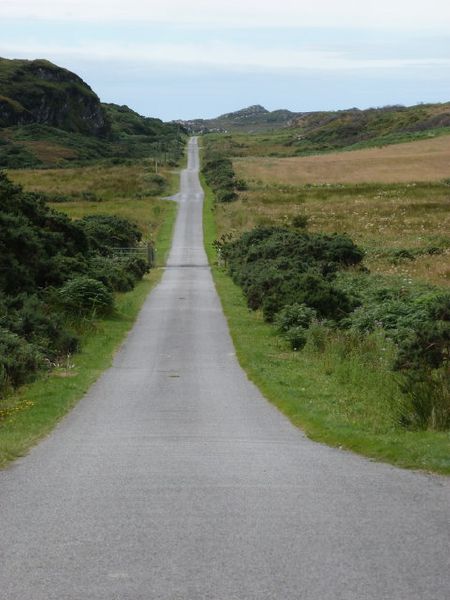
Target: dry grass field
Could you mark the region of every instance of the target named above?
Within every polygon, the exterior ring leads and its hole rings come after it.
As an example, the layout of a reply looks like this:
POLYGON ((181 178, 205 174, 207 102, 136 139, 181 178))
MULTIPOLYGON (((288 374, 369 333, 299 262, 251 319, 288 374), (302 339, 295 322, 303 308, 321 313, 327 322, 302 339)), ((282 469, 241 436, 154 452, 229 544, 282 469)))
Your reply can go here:
POLYGON ((123 198, 132 198, 156 195, 151 171, 149 166, 137 162, 132 165, 104 166, 100 165, 88 167, 72 168, 11 170, 8 175, 13 181, 22 185, 27 189, 38 192, 42 192, 51 196, 79 196, 83 194, 94 194, 99 201, 123 198))
POLYGON ((280 158, 244 158, 235 161, 235 168, 238 176, 262 181, 268 183, 310 184, 375 182, 390 183, 436 181, 450 177, 450 136, 446 135, 432 139, 368 149, 311 156, 280 158))
POLYGON ((129 219, 138 225, 146 240, 155 239, 167 216, 168 203, 157 196, 173 193, 178 181, 178 174, 163 169, 162 174, 168 184, 156 195, 153 174, 145 163, 137 163, 132 165, 106 166, 98 166, 77 168, 38 170, 10 170, 7 175, 15 182, 23 186, 25 190, 47 194, 51 198, 59 198, 65 201, 49 202, 51 206, 75 219, 94 214, 112 214, 129 219))
POLYGON ((388 146, 381 148, 294 158, 242 158, 234 161, 237 176, 247 182, 248 190, 240 193, 238 201, 228 205, 217 205, 218 235, 231 231, 240 232, 256 225, 275 224, 289 224, 295 215, 304 215, 308 220, 308 227, 311 231, 348 233, 366 252, 366 264, 372 271, 401 276, 407 282, 418 280, 446 286, 450 286, 450 135, 433 139, 388 146))
POLYGON ((450 186, 444 183, 432 184, 358 185, 286 186, 250 182, 249 189, 241 194, 235 203, 216 205, 218 236, 230 232, 238 233, 258 225, 290 224, 295 215, 305 215, 308 219, 308 227, 311 231, 348 233, 366 252, 365 264, 374 272, 401 276, 407 284, 414 279, 446 286, 450 285, 450 186))

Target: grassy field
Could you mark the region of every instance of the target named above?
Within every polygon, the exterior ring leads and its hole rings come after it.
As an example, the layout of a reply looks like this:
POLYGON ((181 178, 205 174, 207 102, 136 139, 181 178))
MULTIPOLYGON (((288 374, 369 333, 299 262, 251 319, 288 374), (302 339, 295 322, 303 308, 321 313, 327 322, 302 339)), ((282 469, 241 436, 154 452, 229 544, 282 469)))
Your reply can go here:
POLYGON ((276 224, 283 225, 289 224, 294 216, 303 215, 308 218, 308 227, 311 232, 348 233, 366 252, 366 266, 374 272, 402 277, 407 285, 413 279, 444 286, 450 285, 450 182, 443 177, 449 173, 450 136, 430 141, 388 147, 384 149, 339 153, 303 158, 267 159, 259 158, 234 160, 237 176, 247 182, 248 189, 240 192, 238 202, 218 205, 216 217, 219 236, 228 232, 238 233, 258 225, 276 224), (388 170, 392 155, 398 155, 392 171, 401 182, 386 184, 381 176, 380 163, 383 170, 388 170), (330 161, 342 165, 342 178, 348 172, 349 183, 334 183, 335 170, 329 168, 330 161), (432 164, 435 159, 440 170, 441 180, 431 181, 406 181, 410 177, 428 179, 437 168, 432 164), (372 181, 366 182, 358 171, 360 156, 379 156, 379 162, 365 158, 364 177, 372 181), (412 168, 410 161, 415 156, 421 156, 423 152, 429 156, 422 167, 412 168), (314 165, 314 175, 310 172, 308 184, 302 164, 314 165))
POLYGON ((325 348, 319 348, 310 343, 302 352, 293 352, 276 333, 274 327, 264 322, 261 313, 249 310, 241 290, 217 264, 213 242, 218 236, 218 225, 224 226, 220 210, 215 211, 212 192, 206 188, 204 219, 205 242, 215 281, 228 322, 240 364, 266 397, 314 440, 358 452, 374 459, 386 461, 402 467, 421 469, 450 474, 450 442, 448 433, 425 431, 407 431, 400 426, 396 417, 396 407, 401 403, 395 374, 389 370, 388 364, 392 350, 386 342, 373 336, 351 344, 345 337, 329 340, 325 348), (386 352, 380 359, 380 349, 386 352))
POLYGON ((142 231, 144 240, 151 241, 157 240, 159 231, 167 216, 167 201, 161 199, 161 195, 172 195, 178 188, 178 171, 163 169, 160 173, 162 178, 155 181, 152 163, 143 162, 132 165, 125 165, 106 167, 98 166, 79 168, 36 170, 10 170, 7 175, 15 182, 23 186, 25 190, 43 193, 50 199, 64 200, 48 203, 54 208, 63 212, 76 219, 89 215, 102 214, 113 214, 134 221, 142 231))
MULTIPOLYGON (((41 438, 51 431, 54 426, 83 395, 104 370, 110 366, 114 353, 132 326, 141 306, 151 289, 158 281, 162 273, 161 269, 154 269, 130 292, 116 295, 116 309, 113 315, 96 320, 93 324, 79 325, 82 349, 80 353, 67 357, 52 371, 3 400, 0 407, 0 467, 22 455, 41 438)), ((140 178, 136 167, 131 168, 115 167, 113 172, 101 173, 95 169, 59 170, 54 173, 40 171, 12 173, 15 181, 23 184, 26 189, 34 189, 49 193, 57 183, 57 174, 73 181, 73 188, 60 188, 66 191, 70 189, 84 190, 93 188, 106 199, 100 203, 82 200, 55 204, 56 208, 75 218, 97 213, 117 214, 136 221, 147 239, 153 239, 158 250, 158 263, 163 264, 170 248, 173 227, 177 210, 176 203, 152 197, 133 198, 131 190, 136 189, 136 183, 140 178), (120 183, 116 189, 111 184, 111 176, 120 183), (126 196, 127 185, 131 196, 126 196), (104 181, 103 188, 100 181, 104 181)), ((169 180, 166 192, 174 191, 178 180, 176 173, 167 173, 169 180)))
POLYGON ((235 169, 238 175, 268 183, 279 183, 297 185, 308 184, 367 183, 374 182, 391 183, 435 181, 443 179, 450 179, 450 136, 442 136, 434 139, 347 152, 341 152, 304 157, 243 159, 235 160, 235 169))

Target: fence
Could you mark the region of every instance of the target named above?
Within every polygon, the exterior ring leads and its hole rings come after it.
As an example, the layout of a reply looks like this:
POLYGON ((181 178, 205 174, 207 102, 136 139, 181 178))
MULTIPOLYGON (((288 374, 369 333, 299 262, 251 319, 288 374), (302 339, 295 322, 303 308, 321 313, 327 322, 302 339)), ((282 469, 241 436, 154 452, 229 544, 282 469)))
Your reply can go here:
POLYGON ((145 259, 149 264, 152 268, 155 264, 156 252, 154 248, 151 244, 147 244, 146 246, 142 246, 125 248, 122 247, 112 248, 113 254, 116 258, 120 259, 121 258, 125 259, 131 256, 138 256, 145 259))

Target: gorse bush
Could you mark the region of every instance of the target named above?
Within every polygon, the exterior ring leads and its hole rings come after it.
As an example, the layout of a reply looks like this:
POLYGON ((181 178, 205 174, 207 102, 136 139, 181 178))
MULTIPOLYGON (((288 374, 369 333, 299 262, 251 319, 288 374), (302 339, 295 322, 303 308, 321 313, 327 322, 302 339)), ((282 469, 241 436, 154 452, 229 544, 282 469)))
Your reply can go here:
POLYGON ((412 429, 446 429, 450 427, 450 294, 428 287, 406 287, 394 280, 370 275, 364 268, 358 269, 363 257, 362 252, 347 235, 310 234, 304 231, 272 227, 261 227, 245 233, 238 240, 225 236, 215 244, 232 278, 244 291, 249 308, 262 310, 265 320, 274 322, 279 332, 295 351, 307 346, 320 353, 326 352, 329 345, 333 346, 340 373, 345 373, 344 362, 362 363, 361 353, 372 355, 383 352, 382 345, 389 349, 389 361, 386 354, 375 357, 377 363, 396 384, 397 394, 403 393, 403 404, 395 408, 394 421, 412 429), (373 340, 378 340, 374 351, 368 349, 373 340))
POLYGON ((80 276, 65 283, 59 290, 59 299, 65 311, 72 315, 103 314, 111 312, 114 302, 113 294, 101 281, 84 276, 80 276))
POLYGON ((27 380, 37 370, 76 350, 78 346, 78 337, 72 330, 78 318, 85 320, 111 311, 114 303, 113 291, 129 291, 150 267, 146 261, 137 257, 117 258, 115 248, 136 247, 142 236, 136 225, 124 219, 108 215, 98 215, 73 222, 65 215, 49 208, 41 195, 23 192, 21 188, 12 184, 4 174, 0 174, 0 395, 27 380))
POLYGON ((295 303, 284 307, 276 316, 275 322, 279 331, 284 333, 295 327, 300 327, 304 329, 308 329, 313 320, 317 318, 317 314, 315 310, 304 304, 295 303))
POLYGON ((23 338, 3 327, 0 327, 0 398, 11 388, 27 382, 35 371, 43 367, 45 363, 44 357, 34 345, 29 343, 23 338))
POLYGON ((297 304, 303 304, 316 312, 320 317, 340 320, 354 309, 353 299, 333 284, 334 274, 341 269, 360 263, 364 254, 347 236, 335 235, 310 234, 273 227, 258 228, 244 234, 237 240, 228 242, 224 241, 220 248, 221 256, 235 282, 243 288, 249 307, 253 309, 262 308, 266 320, 272 321, 276 314, 286 306, 297 304))
POLYGON ((91 247, 102 254, 109 255, 113 248, 125 248, 134 247, 141 239, 142 235, 137 226, 129 221, 120 217, 112 215, 91 215, 80 220, 78 224, 84 232, 91 247))
POLYGON ((211 187, 215 194, 216 201, 223 203, 231 202, 237 199, 236 189, 245 189, 246 183, 241 180, 237 181, 233 167, 232 161, 224 156, 220 155, 212 155, 203 164, 202 172, 206 180, 207 184, 211 187))

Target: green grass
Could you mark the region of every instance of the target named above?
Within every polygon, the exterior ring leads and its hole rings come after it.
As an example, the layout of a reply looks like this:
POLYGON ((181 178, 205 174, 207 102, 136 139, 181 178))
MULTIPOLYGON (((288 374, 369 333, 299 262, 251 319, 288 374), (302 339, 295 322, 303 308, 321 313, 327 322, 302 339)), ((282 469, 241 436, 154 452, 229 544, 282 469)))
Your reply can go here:
MULTIPOLYGON (((112 316, 99 319, 81 335, 81 352, 68 358, 66 363, 32 383, 23 387, 16 393, 8 398, 7 409, 9 415, 0 425, 0 467, 23 455, 40 439, 49 433, 60 419, 67 413, 88 390, 104 370, 110 366, 115 352, 132 326, 147 295, 160 279, 162 273, 162 269, 153 269, 131 292, 116 295, 116 311, 112 316)), ((177 211, 177 204, 167 201, 164 205, 164 219, 156 237, 157 255, 157 265, 163 265, 170 247, 173 227, 177 211)))
POLYGON ((322 354, 309 349, 299 353, 290 351, 271 325, 265 323, 258 312, 249 311, 242 292, 216 263, 216 256, 212 243, 217 236, 212 192, 205 186, 204 226, 205 244, 217 289, 225 312, 240 364, 266 397, 291 420, 293 424, 303 429, 311 439, 354 451, 374 459, 389 462, 398 466, 450 474, 450 438, 448 433, 406 431, 396 424, 382 405, 378 403, 378 395, 395 400, 396 389, 392 375, 381 380, 379 374, 387 374, 382 365, 373 368, 357 352, 352 360, 341 354, 338 339, 322 354))

